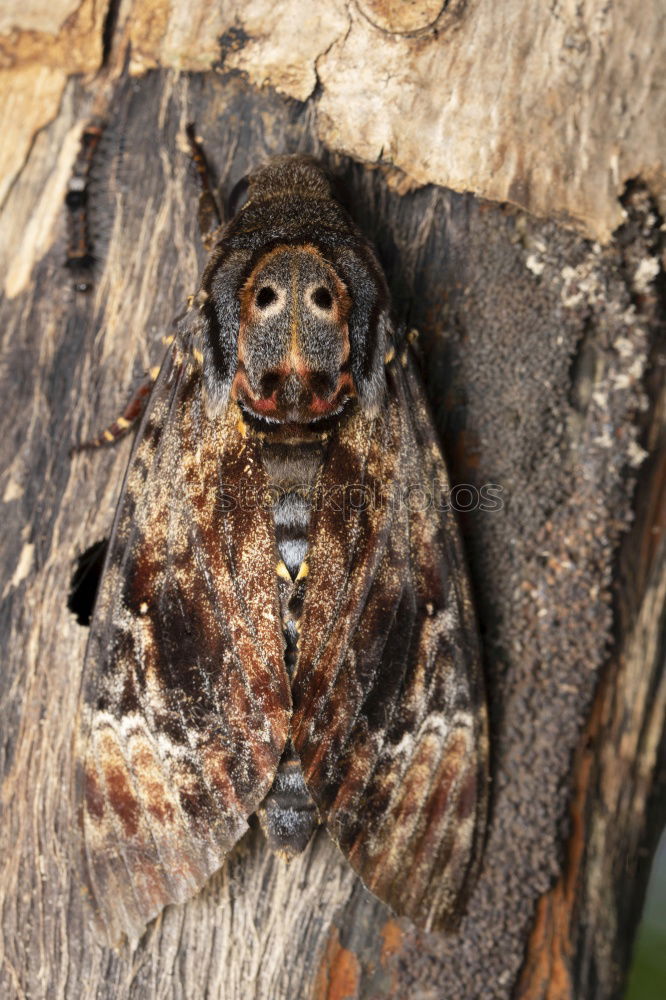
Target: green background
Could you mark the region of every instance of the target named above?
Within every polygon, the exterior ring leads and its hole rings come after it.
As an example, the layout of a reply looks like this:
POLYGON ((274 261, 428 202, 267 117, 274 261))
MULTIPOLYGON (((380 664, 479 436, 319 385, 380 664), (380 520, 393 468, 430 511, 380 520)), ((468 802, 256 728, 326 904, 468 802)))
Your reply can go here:
POLYGON ((636 940, 626 996, 626 1000, 666 1000, 666 834, 664 834, 654 860, 643 915, 636 940))

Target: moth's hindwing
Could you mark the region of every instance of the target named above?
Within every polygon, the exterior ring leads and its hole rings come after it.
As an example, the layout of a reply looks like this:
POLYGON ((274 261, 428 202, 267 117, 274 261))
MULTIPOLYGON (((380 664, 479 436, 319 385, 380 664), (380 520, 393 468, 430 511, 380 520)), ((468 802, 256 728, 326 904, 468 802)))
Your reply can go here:
POLYGON ((188 899, 217 868, 270 788, 288 734, 290 698, 275 581, 274 535, 269 511, 260 504, 245 503, 233 489, 244 482, 248 497, 261 497, 266 477, 254 443, 244 438, 229 415, 213 421, 207 415, 200 369, 175 346, 164 364, 139 431, 119 503, 89 641, 84 678, 78 776, 88 882, 108 938, 114 943, 123 932, 135 937, 167 903, 188 899))
POLYGON ((325 826, 370 890, 397 911, 425 927, 445 928, 456 924, 479 861, 486 811, 487 739, 479 644, 458 528, 453 513, 444 509, 449 483, 420 385, 410 365, 406 371, 396 362, 388 367, 388 405, 372 420, 359 411, 341 432, 325 467, 309 559, 310 571, 301 624, 298 664, 292 686, 294 708, 293 737, 308 787, 325 826))

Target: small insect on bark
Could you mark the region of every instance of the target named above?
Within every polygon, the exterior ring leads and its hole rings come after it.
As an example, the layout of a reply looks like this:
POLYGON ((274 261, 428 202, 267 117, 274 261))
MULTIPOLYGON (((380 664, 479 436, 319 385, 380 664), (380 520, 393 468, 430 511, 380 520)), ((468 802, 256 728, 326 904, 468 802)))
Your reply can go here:
POLYGON ((103 133, 103 123, 89 123, 83 131, 78 152, 71 176, 69 180, 65 200, 67 215, 68 243, 65 264, 72 272, 75 278, 75 287, 77 291, 88 292, 92 286, 92 275, 95 259, 90 234, 90 224, 88 210, 88 198, 90 179, 93 161, 103 133))
POLYGON ((278 157, 249 176, 218 235, 200 283, 159 372, 138 430, 114 524, 89 639, 83 685, 77 776, 87 884, 108 939, 136 938, 166 904, 188 900, 219 867, 255 813, 271 849, 287 859, 304 850, 320 823, 373 894, 426 930, 455 927, 478 868, 485 827, 487 774, 487 729, 477 630, 458 527, 445 502, 449 480, 407 340, 392 320, 388 286, 373 248, 340 204, 322 167, 306 157, 278 157))

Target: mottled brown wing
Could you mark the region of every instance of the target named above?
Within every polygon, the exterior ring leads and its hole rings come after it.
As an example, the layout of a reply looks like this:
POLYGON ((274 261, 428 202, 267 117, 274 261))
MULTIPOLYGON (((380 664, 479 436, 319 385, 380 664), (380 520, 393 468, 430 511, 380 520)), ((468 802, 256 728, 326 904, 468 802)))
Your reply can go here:
POLYGON ((395 362, 387 370, 389 386, 387 406, 374 421, 359 413, 346 424, 332 449, 323 473, 321 498, 313 527, 308 582, 301 624, 297 670, 292 684, 294 742, 300 756, 306 783, 329 832, 371 892, 427 930, 455 925, 478 862, 485 824, 487 769, 486 714, 476 625, 458 529, 453 513, 440 509, 448 496, 448 479, 420 384, 409 363, 405 369, 395 362))
POLYGON ((166 904, 188 899, 222 863, 223 856, 247 829, 247 821, 270 788, 288 733, 290 701, 276 588, 274 538, 270 512, 258 501, 266 482, 260 455, 237 427, 231 410, 214 420, 207 412, 201 372, 194 360, 183 361, 177 346, 161 371, 135 444, 119 503, 89 640, 83 686, 77 784, 83 829, 87 875, 97 913, 111 943, 124 933, 134 939, 166 904))

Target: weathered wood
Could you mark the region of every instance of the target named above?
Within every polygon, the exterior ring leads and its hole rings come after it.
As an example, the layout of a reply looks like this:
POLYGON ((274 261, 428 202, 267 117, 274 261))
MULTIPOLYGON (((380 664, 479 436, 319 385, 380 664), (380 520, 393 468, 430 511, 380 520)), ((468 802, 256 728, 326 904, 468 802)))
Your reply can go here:
MULTIPOLYGON (((587 234, 606 242, 623 217, 618 199, 627 181, 640 175, 650 182, 664 210, 666 203, 666 141, 662 125, 666 112, 663 78, 666 71, 666 14, 661 0, 555 0, 543 7, 528 0, 481 3, 476 0, 370 0, 190 0, 185 7, 179 0, 54 0, 50 5, 6 0, 0 18, 0 66, 25 66, 26 87, 48 75, 39 112, 55 113, 68 73, 89 71, 99 65, 102 37, 113 40, 114 59, 136 75, 158 67, 202 72, 214 65, 245 72, 256 85, 268 84, 296 100, 311 99, 317 135, 329 146, 370 162, 388 162, 400 168, 402 185, 433 183, 509 202, 543 216, 570 220, 587 234)), ((37 104, 18 110, 10 99, 1 110, 12 137, 0 154, 15 169, 20 162, 25 113, 36 114, 37 104)))
POLYGON ((0 995, 35 997, 368 998, 584 997, 596 1000, 619 996, 629 941, 647 876, 641 854, 653 841, 659 813, 654 799, 664 718, 663 655, 663 303, 658 297, 662 233, 650 199, 639 186, 626 195, 629 222, 605 250, 549 222, 433 187, 400 197, 381 170, 367 170, 320 149, 312 107, 255 90, 236 76, 150 74, 138 81, 122 77, 107 108, 108 126, 94 167, 90 196, 97 264, 93 291, 80 295, 62 266, 66 239, 61 197, 93 97, 109 87, 69 82, 58 116, 37 135, 3 210, 5 287, 0 338, 2 390, 1 474, 2 658, 2 958, 0 995), (131 956, 101 950, 85 925, 69 779, 71 741, 86 634, 66 606, 76 556, 108 532, 129 443, 108 452, 68 457, 68 447, 112 419, 162 349, 160 341, 195 285, 202 260, 196 236, 196 181, 181 145, 184 125, 194 119, 226 192, 256 162, 272 152, 322 152, 347 188, 353 211, 378 245, 402 315, 420 329, 424 369, 455 482, 501 488, 501 510, 475 509, 464 515, 465 535, 481 619, 491 713, 492 783, 491 822, 483 870, 459 934, 446 938, 416 934, 365 893, 323 833, 290 867, 270 856, 254 830, 199 898, 163 913, 131 956))

